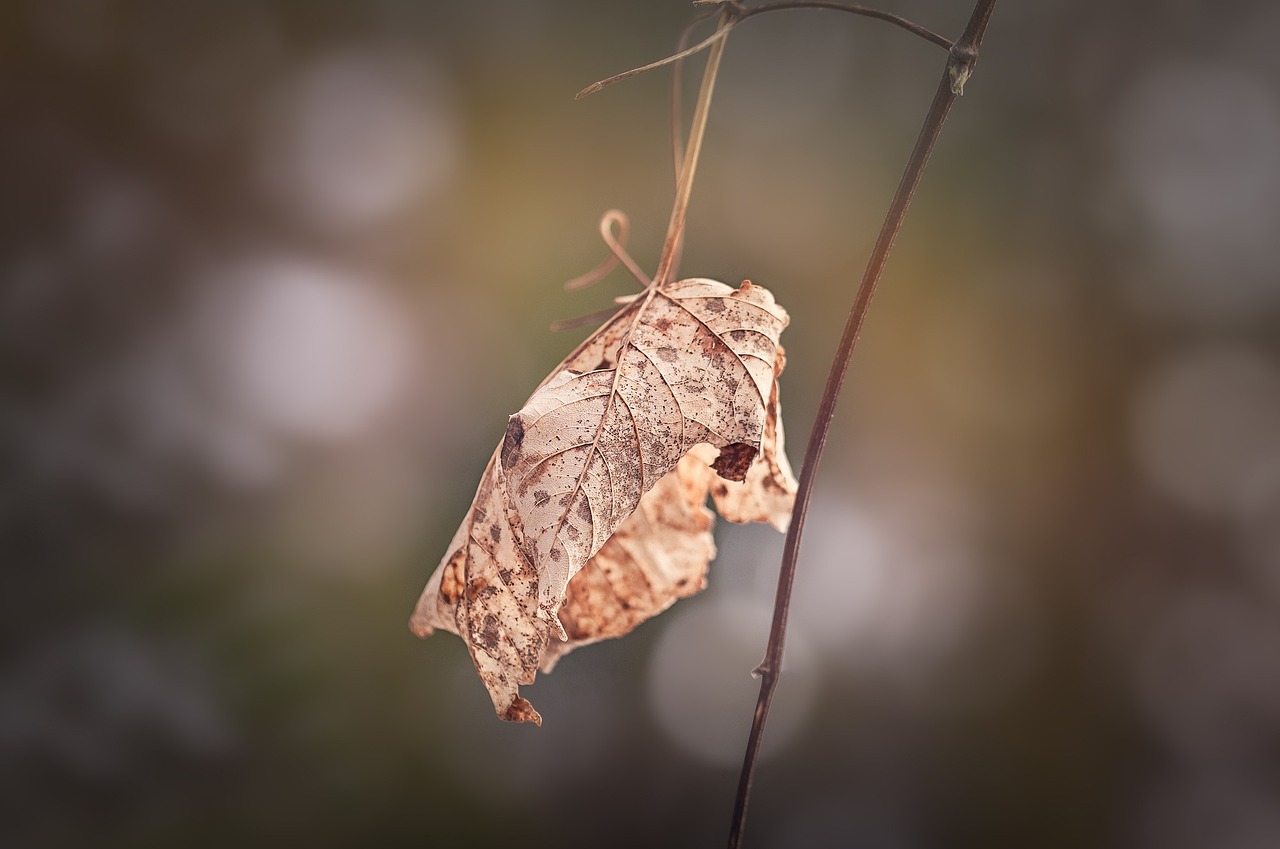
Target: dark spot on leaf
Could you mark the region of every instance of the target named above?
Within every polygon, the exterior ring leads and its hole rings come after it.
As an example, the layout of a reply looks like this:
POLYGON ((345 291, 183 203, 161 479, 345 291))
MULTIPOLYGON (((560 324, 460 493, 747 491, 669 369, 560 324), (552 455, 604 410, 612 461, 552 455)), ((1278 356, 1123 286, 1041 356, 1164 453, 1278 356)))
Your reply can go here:
POLYGON ((563 553, 559 547, 552 547, 549 553, 550 559, 555 562, 559 562, 563 558, 563 553))
POLYGON ((518 414, 510 418, 500 457, 504 468, 513 468, 519 457, 520 451, 525 435, 524 425, 518 414))
POLYGON ((496 616, 492 614, 487 614, 484 618, 482 628, 477 636, 477 641, 485 648, 492 649, 496 647, 499 641, 498 626, 498 621, 496 616))
POLYGON ((545 490, 538 490, 534 492, 535 506, 540 507, 545 506, 550 501, 551 495, 545 490))
POLYGON ((576 526, 572 525, 565 525, 565 533, 570 539, 575 540, 579 538, 580 532, 576 526))
POLYGON ((585 497, 579 503, 577 510, 579 517, 584 521, 588 523, 593 523, 593 517, 589 502, 585 497))
POLYGON ((510 585, 513 577, 513 573, 511 569, 504 568, 499 570, 499 575, 504 584, 510 585))
POLYGON ((477 577, 468 583, 466 587, 465 594, 468 601, 474 602, 481 592, 483 592, 488 586, 487 581, 482 577, 477 577))
POLYGON ((679 354, 674 347, 664 347, 656 350, 656 355, 665 362, 672 363, 676 362, 679 358, 679 354))
POLYGON ((723 302, 716 298, 711 298, 706 301, 706 310, 713 313, 718 313, 723 312, 726 308, 723 302))
POLYGON ((501 527, 496 523, 490 526, 490 537, 494 543, 500 543, 502 536, 501 527))
POLYGON ((667 332, 670 328, 672 324, 671 320, 664 317, 656 319, 653 323, 653 326, 658 332, 663 333, 667 332))
POLYGON ((758 448, 742 443, 733 443, 723 448, 717 458, 712 464, 713 469, 723 478, 734 481, 741 481, 745 479, 746 473, 757 453, 758 448))

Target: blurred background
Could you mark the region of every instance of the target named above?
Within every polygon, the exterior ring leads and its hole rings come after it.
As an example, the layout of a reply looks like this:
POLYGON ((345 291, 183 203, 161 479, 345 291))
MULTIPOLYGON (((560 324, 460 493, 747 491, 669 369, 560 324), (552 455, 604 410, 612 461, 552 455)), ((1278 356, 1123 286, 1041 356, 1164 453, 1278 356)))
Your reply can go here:
MULTIPOLYGON (((620 641, 579 650, 525 691, 546 719, 542 729, 500 723, 459 639, 411 637, 406 617, 462 516, 507 416, 587 330, 550 333, 550 322, 599 309, 636 286, 619 274, 593 289, 566 294, 559 285, 602 258, 596 222, 612 206, 631 214, 633 255, 652 271, 672 199, 665 70, 573 102, 586 83, 668 54, 691 11, 685 2, 330 0, 6 0, 0 7, 0 575, 0 843, 7 847, 281 846, 708 846, 724 841, 783 538, 766 527, 719 527, 710 588, 620 641)), ((1270 2, 1048 0, 998 5, 977 74, 953 113, 891 262, 853 363, 807 527, 784 675, 747 825, 751 847, 1081 847, 1258 849, 1280 845, 1280 57, 1280 8, 1270 2)), ((937 48, 878 22, 808 10, 753 18, 730 37, 691 211, 684 274, 767 284, 792 314, 782 388, 793 461, 798 462, 851 295, 946 58, 937 48)), ((886 0, 885 6, 955 38, 970 5, 942 0, 886 0)))

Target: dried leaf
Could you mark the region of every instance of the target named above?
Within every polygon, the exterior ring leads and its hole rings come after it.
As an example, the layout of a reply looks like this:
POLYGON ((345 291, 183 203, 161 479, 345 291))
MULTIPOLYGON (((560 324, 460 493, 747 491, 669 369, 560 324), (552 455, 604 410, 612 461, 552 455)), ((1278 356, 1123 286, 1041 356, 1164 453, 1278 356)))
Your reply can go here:
POLYGON ((782 451, 775 380, 784 360, 777 340, 788 319, 767 290, 745 281, 738 291, 712 280, 693 279, 646 291, 586 340, 510 419, 503 442, 488 465, 473 505, 416 608, 410 626, 423 637, 439 627, 462 635, 501 717, 541 723, 539 715, 517 694, 517 685, 531 683, 540 663, 548 667, 571 646, 622 634, 699 586, 712 552, 709 516, 702 505, 714 481, 718 505, 737 521, 765 519, 784 527, 790 508, 783 505, 790 470, 782 451), (712 466, 725 485, 705 472, 705 450, 717 451, 712 466), (568 587, 600 551, 578 587, 568 587), (548 650, 551 635, 573 644, 548 650), (704 447, 685 464, 681 460, 700 444, 704 447), (635 589, 641 581, 654 581, 643 594, 635 589))
POLYGON ((609 638, 624 636, 639 624, 666 609, 678 599, 694 594, 705 587, 707 567, 716 551, 712 533, 714 514, 705 506, 714 473, 704 454, 692 450, 640 500, 637 510, 623 522, 606 543, 569 582, 559 619, 569 639, 549 642, 542 655, 541 670, 549 673, 557 660, 575 648, 609 638))

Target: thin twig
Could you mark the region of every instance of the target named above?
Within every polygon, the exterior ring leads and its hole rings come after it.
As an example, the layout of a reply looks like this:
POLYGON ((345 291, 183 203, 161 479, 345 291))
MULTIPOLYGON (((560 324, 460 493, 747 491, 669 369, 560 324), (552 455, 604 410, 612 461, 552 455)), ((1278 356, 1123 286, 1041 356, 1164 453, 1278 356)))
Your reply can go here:
POLYGON ((641 67, 631 69, 593 83, 580 91, 575 95, 575 99, 580 99, 597 92, 610 85, 675 62, 693 55, 722 41, 732 28, 735 22, 731 20, 728 24, 717 29, 715 33, 693 46, 677 53, 641 67))
POLYGON ((581 99, 611 85, 664 66, 678 62, 720 42, 737 23, 764 13, 797 9, 813 8, 840 11, 888 22, 947 50, 952 48, 952 43, 944 37, 901 16, 864 6, 823 0, 785 0, 753 7, 746 7, 730 0, 709 0, 700 3, 695 1, 695 5, 720 7, 727 19, 715 33, 693 46, 646 65, 628 70, 593 83, 577 93, 574 99, 581 99))
POLYGON ((901 16, 876 9, 854 4, 839 3, 826 0, 781 0, 783 1, 745 8, 740 15, 743 20, 764 13, 784 10, 813 8, 840 11, 888 22, 947 50, 951 50, 952 42, 938 34, 901 16))
POLYGON ((810 437, 798 485, 796 501, 786 539, 777 589, 772 624, 765 656, 757 669, 762 682, 742 767, 728 843, 730 849, 740 847, 749 796, 769 708, 776 689, 781 668, 789 607, 800 544, 815 477, 850 360, 879 279, 942 127, 965 79, 972 70, 996 0, 978 0, 962 38, 951 48, 949 61, 883 224, 852 305, 831 369, 810 437))

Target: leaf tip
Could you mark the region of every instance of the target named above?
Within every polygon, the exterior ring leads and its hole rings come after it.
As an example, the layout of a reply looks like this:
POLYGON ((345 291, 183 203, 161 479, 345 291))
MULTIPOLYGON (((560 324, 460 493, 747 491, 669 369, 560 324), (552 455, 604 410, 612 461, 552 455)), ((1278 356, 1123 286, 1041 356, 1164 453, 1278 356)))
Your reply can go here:
POLYGON ((414 611, 408 623, 408 627, 411 632, 418 637, 424 639, 432 635, 436 630, 430 623, 430 617, 420 600, 418 607, 414 611))
POLYGON ((542 724, 542 719, 540 715, 527 700, 517 696, 501 717, 504 721, 517 722, 531 722, 539 728, 542 724))

